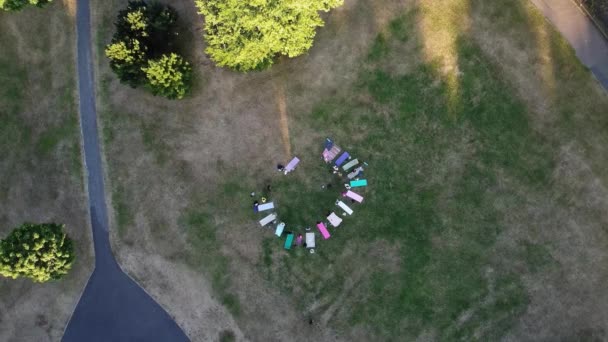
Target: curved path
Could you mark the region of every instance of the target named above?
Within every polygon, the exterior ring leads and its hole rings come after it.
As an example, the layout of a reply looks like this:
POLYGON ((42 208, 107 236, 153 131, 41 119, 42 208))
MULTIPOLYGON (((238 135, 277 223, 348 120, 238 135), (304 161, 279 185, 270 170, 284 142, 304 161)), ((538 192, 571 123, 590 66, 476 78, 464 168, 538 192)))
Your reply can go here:
POLYGON ((572 0, 530 0, 556 28, 566 39, 574 49, 581 62, 588 67, 605 89, 608 90, 608 42, 594 24, 578 7, 572 0))
POLYGON ((128 276, 120 268, 113 256, 109 239, 108 220, 104 191, 102 161, 99 144, 95 104, 94 80, 91 53, 91 34, 89 0, 77 0, 77 19, 78 79, 80 103, 79 107, 87 177, 88 193, 95 254, 95 268, 63 336, 64 341, 188 341, 187 337, 168 314, 142 289, 128 276))

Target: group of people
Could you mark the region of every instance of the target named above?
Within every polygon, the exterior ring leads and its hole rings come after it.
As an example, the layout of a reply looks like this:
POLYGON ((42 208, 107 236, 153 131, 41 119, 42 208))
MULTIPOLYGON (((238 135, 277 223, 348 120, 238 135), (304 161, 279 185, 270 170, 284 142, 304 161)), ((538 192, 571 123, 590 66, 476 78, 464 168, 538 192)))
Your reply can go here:
MULTIPOLYGON (((367 167, 367 163, 359 164, 358 160, 353 158, 346 152, 342 152, 340 148, 334 144, 332 140, 328 138, 325 143, 325 148, 322 155, 325 162, 332 165, 329 170, 330 174, 335 175, 339 177, 339 184, 347 178, 351 182, 344 184, 346 191, 341 192, 342 198, 351 198, 351 203, 362 202, 363 197, 351 191, 351 187, 366 186, 367 182, 365 179, 361 180, 363 176, 364 167, 367 167), (339 158, 334 161, 337 156, 339 158)), ((311 249, 311 253, 314 253, 314 233, 310 232, 311 228, 306 226, 306 239, 302 233, 295 234, 290 231, 282 231, 286 224, 282 222, 277 225, 277 221, 276 214, 272 213, 259 222, 263 227, 271 222, 276 226, 276 230, 275 234, 280 237, 286 234, 285 249, 290 249, 292 245, 300 246, 311 249)), ((253 199, 253 211, 256 213, 265 210, 275 209, 273 202, 266 203, 273 189, 269 183, 266 187, 260 198, 253 199)), ((328 239, 330 235, 326 228, 330 224, 336 228, 342 221, 333 211, 327 210, 327 222, 318 220, 317 225, 324 239, 328 239)), ((276 170, 287 174, 295 169, 299 159, 295 157, 287 167, 280 163, 276 165, 276 170)), ((342 216, 351 215, 354 211, 338 198, 336 205, 344 210, 342 216)), ((321 188, 329 190, 332 189, 336 182, 330 182, 322 184, 321 188)), ((252 191, 251 197, 256 198, 256 193, 252 191)))

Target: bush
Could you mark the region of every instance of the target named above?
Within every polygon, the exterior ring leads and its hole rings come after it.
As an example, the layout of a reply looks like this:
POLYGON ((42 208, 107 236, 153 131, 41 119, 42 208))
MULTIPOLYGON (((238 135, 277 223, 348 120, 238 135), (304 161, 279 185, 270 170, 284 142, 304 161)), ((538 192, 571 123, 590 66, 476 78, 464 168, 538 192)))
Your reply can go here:
POLYGON ((181 99, 189 90, 191 75, 191 68, 188 62, 184 61, 182 57, 172 52, 170 55, 164 55, 158 60, 149 60, 147 67, 141 68, 146 74, 149 87, 155 95, 161 95, 171 99, 181 99))
POLYGON ((125 9, 119 12, 117 20, 115 24, 116 30, 111 43, 106 48, 105 52, 110 61, 110 66, 121 82, 133 87, 144 86, 151 89, 153 93, 171 98, 182 98, 189 88, 191 79, 189 63, 174 51, 174 40, 177 35, 176 26, 178 17, 176 11, 171 7, 156 3, 148 4, 143 1, 130 1, 125 9), (172 80, 168 86, 178 87, 170 90, 166 85, 170 75, 172 80), (179 80, 175 80, 177 71, 181 72, 179 80))
POLYGON ((343 0, 301 0, 279 1, 257 0, 248 1, 234 0, 195 0, 199 13, 205 16, 205 36, 208 45, 206 52, 216 64, 240 71, 258 70, 270 67, 277 56, 282 55, 294 57, 304 54, 312 46, 317 27, 323 26, 324 22, 319 15, 319 11, 328 11, 343 4, 343 0))
POLYGON ((0 9, 8 11, 16 11, 20 10, 29 5, 37 6, 38 7, 42 7, 50 2, 50 0, 0 0, 0 9))
POLYGON ((27 277, 36 282, 45 282, 52 279, 57 280, 64 276, 70 270, 75 257, 72 242, 63 231, 64 225, 51 223, 49 224, 24 224, 12 231, 6 239, 0 241, 0 275, 14 279, 21 277, 27 277))
POLYGON ((604 34, 608 34, 608 0, 575 0, 580 4, 586 7, 588 11, 596 20, 596 22, 600 27, 604 34))

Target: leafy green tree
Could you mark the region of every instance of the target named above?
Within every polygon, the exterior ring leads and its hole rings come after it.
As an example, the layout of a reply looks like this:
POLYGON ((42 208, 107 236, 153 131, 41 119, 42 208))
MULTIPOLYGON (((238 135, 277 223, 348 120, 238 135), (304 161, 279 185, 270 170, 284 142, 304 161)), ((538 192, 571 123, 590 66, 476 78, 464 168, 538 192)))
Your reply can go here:
POLYGON ((36 282, 44 282, 59 279, 70 271, 75 256, 72 242, 63 231, 64 226, 52 223, 48 224, 30 224, 26 223, 15 229, 9 234, 7 238, 0 241, 0 275, 14 279, 21 277, 27 277, 36 282))
POLYGON ((180 56, 174 53, 168 55, 164 55, 158 60, 149 60, 147 67, 141 68, 146 74, 149 87, 155 95, 161 95, 171 99, 182 99, 190 89, 191 71, 190 65, 180 56))
POLYGON ((143 48, 138 39, 129 39, 126 41, 118 41, 107 46, 105 51, 106 55, 110 60, 110 65, 112 69, 123 83, 126 83, 134 87, 142 83, 144 75, 142 73, 141 69, 145 64, 145 45, 143 48))
POLYGON ((141 35, 144 37, 148 35, 146 31, 148 24, 148 18, 145 16, 144 11, 147 7, 143 7, 131 12, 128 12, 125 18, 126 23, 128 23, 131 32, 141 32, 141 35))
POLYGON ((37 6, 38 7, 42 7, 47 4, 51 2, 51 0, 0 0, 0 9, 8 11, 16 11, 20 10, 29 5, 37 6))
POLYGON ((127 7, 119 12, 116 23, 116 32, 113 37, 113 43, 120 41, 127 41, 131 39, 136 39, 140 41, 142 46, 146 46, 146 56, 149 58, 157 58, 168 52, 172 52, 175 37, 177 36, 176 27, 178 17, 176 11, 171 7, 155 2, 148 4, 143 1, 129 1, 127 7))
POLYGON ((191 69, 188 63, 174 51, 174 42, 177 35, 176 29, 177 13, 173 8, 156 2, 149 4, 143 1, 130 1, 125 9, 119 12, 117 20, 115 24, 116 30, 111 43, 106 48, 105 52, 110 61, 111 68, 117 75, 121 82, 135 87, 143 85, 152 90, 154 94, 162 95, 171 98, 182 98, 189 88, 191 69), (179 58, 171 59, 172 54, 179 58), (172 85, 167 85, 168 81, 172 85))
POLYGON ((312 46, 317 27, 323 26, 324 22, 319 15, 319 11, 328 11, 343 4, 343 0, 252 0, 248 1, 236 0, 194 0, 200 12, 205 18, 205 36, 208 46, 206 51, 218 65, 241 71, 257 70, 266 68, 272 65, 274 58, 279 55, 294 57, 304 54, 312 46))
POLYGON ((145 39, 145 43, 150 50, 149 54, 150 58, 157 58, 164 54, 175 52, 175 41, 178 36, 177 27, 177 22, 178 16, 176 11, 172 7, 163 5, 157 2, 154 2, 148 6, 148 30, 149 34, 145 39))

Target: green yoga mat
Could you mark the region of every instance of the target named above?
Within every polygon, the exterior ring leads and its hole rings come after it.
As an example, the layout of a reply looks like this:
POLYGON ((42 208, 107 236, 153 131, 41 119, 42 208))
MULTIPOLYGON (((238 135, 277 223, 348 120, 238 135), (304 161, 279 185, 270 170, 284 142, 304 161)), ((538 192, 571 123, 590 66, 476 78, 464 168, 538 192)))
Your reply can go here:
POLYGON ((284 245, 284 248, 288 250, 291 248, 293 242, 294 234, 288 234, 284 245))
POLYGON ((363 179, 359 180, 355 180, 350 182, 350 186, 353 187, 358 187, 367 186, 367 180, 363 179))

